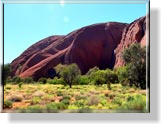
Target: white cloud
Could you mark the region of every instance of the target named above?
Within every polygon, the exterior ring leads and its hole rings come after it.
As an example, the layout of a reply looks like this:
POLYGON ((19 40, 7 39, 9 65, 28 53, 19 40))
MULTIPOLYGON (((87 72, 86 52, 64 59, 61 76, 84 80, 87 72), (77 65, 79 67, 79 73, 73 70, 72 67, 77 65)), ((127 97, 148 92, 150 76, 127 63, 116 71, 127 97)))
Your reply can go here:
POLYGON ((60 0, 60 4, 63 8, 64 7, 65 1, 64 0, 60 0))
POLYGON ((68 17, 66 16, 64 16, 64 19, 63 19, 65 23, 68 23, 70 21, 68 17))

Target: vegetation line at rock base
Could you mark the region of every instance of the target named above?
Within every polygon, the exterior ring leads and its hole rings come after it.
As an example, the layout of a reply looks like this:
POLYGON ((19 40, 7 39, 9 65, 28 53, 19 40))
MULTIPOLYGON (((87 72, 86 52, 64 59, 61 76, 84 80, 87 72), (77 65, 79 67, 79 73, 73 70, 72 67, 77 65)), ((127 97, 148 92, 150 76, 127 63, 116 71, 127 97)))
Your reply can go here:
POLYGON ((17 76, 12 77, 10 73, 11 71, 9 64, 4 66, 4 79, 5 84, 4 91, 4 111, 23 112, 33 113, 38 112, 50 112, 48 113, 57 112, 77 112, 81 113, 92 112, 102 112, 100 111, 109 112, 147 112, 146 101, 146 87, 146 78, 146 54, 145 47, 141 47, 139 44, 135 43, 123 51, 122 56, 124 60, 125 65, 121 67, 113 69, 100 69, 96 67, 91 68, 86 74, 82 75, 80 70, 76 63, 65 65, 60 64, 53 68, 56 72, 56 76, 52 79, 43 77, 35 81, 30 77, 23 79, 17 76))

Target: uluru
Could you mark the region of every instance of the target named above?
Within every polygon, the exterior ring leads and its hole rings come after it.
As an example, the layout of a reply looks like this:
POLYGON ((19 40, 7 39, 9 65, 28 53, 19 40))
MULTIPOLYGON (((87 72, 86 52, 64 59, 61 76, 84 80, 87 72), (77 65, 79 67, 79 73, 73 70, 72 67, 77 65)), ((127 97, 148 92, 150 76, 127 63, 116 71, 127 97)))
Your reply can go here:
POLYGON ((76 63, 80 69, 83 75, 91 68, 96 66, 101 69, 118 67, 124 64, 121 58, 121 54, 124 48, 127 48, 130 44, 135 43, 139 43, 143 46, 147 45, 146 44, 146 16, 140 18, 129 24, 125 23, 113 22, 95 24, 83 27, 79 29, 75 30, 70 33, 66 35, 54 35, 41 40, 31 46, 26 50, 18 57, 12 61, 11 65, 12 71, 12 76, 18 76, 22 78, 32 77, 34 79, 38 79, 42 77, 49 77, 53 78, 55 76, 55 72, 54 67, 59 64, 67 64, 76 63))

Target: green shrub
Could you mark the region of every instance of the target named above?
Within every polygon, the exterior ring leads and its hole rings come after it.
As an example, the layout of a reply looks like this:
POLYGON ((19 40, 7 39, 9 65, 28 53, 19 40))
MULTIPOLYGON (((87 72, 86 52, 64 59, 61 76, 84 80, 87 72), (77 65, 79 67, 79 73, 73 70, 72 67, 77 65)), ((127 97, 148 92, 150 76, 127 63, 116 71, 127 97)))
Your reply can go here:
POLYGON ((23 83, 21 81, 18 85, 19 88, 21 89, 23 83))
POLYGON ((23 78, 23 82, 27 84, 35 83, 34 82, 33 80, 32 77, 29 77, 24 79, 23 78))
POLYGON ((60 91, 55 92, 57 93, 57 96, 63 96, 63 93, 60 91))
POLYGON ((32 106, 33 105, 38 104, 41 102, 41 98, 39 97, 33 97, 31 101, 32 106))
POLYGON ((80 75, 81 73, 79 67, 75 64, 71 64, 69 65, 65 65, 65 67, 62 67, 60 72, 60 76, 63 78, 64 82, 70 86, 71 89, 72 87, 72 86, 76 81, 80 75))
POLYGON ((55 113, 59 111, 58 106, 57 108, 57 103, 53 103, 55 102, 48 104, 46 106, 47 112, 51 113, 55 113))
POLYGON ((126 102, 122 104, 122 107, 121 105, 120 109, 125 110, 137 110, 145 112, 146 110, 146 97, 142 95, 137 95, 133 96, 130 96, 128 97, 126 102))
POLYGON ((69 105, 70 103, 70 96, 63 96, 63 100, 62 98, 61 103, 66 104, 64 105, 69 105))
POLYGON ((60 74, 60 73, 62 70, 63 69, 68 65, 63 64, 65 65, 61 64, 58 64, 55 68, 54 66, 54 70, 55 70, 58 77, 62 76, 60 74))
POLYGON ((84 105, 84 100, 77 100, 79 101, 75 101, 74 104, 75 105, 79 108, 84 108, 85 104, 84 105))
POLYGON ((117 104, 120 106, 122 105, 123 101, 119 96, 117 96, 113 98, 112 103, 117 104))
POLYGON ((128 69, 129 66, 127 66, 129 65, 117 68, 117 73, 119 82, 124 86, 126 85, 130 85, 129 79, 127 78, 129 78, 128 71, 129 67, 128 69))
POLYGON ((86 74, 86 75, 90 76, 94 74, 92 73, 98 72, 96 71, 101 70, 96 66, 90 69, 89 70, 86 74))
POLYGON ((91 77, 92 76, 93 81, 95 85, 101 85, 106 83, 105 76, 105 71, 103 70, 99 70, 97 71, 93 73, 92 73, 91 77))
POLYGON ((18 76, 14 76, 12 79, 12 83, 14 84, 18 84, 24 81, 19 77, 18 76))
POLYGON ((48 78, 47 83, 57 85, 55 84, 60 84, 64 85, 65 83, 62 78, 58 78, 56 77, 53 79, 49 79, 48 78))
POLYGON ((118 83, 118 78, 117 74, 113 71, 109 69, 106 69, 104 72, 104 76, 106 80, 106 83, 114 83, 112 84, 117 83, 118 83))
POLYGON ((64 110, 68 108, 68 106, 63 103, 59 102, 60 103, 53 102, 46 105, 46 107, 48 112, 58 112, 58 110, 64 110))
POLYGON ((78 82, 77 84, 80 85, 88 85, 90 82, 90 80, 88 76, 87 75, 83 75, 79 77, 78 82))
POLYGON ((70 100, 70 96, 63 96, 63 99, 67 99, 70 100))
POLYGON ((3 107, 6 108, 12 108, 12 101, 8 100, 5 100, 4 103, 3 107))
POLYGON ((47 78, 42 78, 44 77, 41 78, 37 81, 41 84, 46 84, 47 82, 47 78))
POLYGON ((106 69, 104 72, 105 83, 107 83, 107 86, 110 91, 111 89, 111 88, 110 84, 113 83, 117 83, 118 81, 118 77, 116 73, 114 73, 114 71, 109 70, 111 69, 106 69))
POLYGON ((126 76, 126 80, 124 77, 125 82, 129 84, 128 85, 132 86, 133 85, 134 85, 143 89, 147 88, 146 87, 146 49, 145 47, 141 47, 140 44, 141 43, 135 43, 133 44, 129 47, 124 50, 122 54, 122 57, 125 63, 126 67, 125 66, 126 72, 127 73, 125 73, 127 77, 126 76))
POLYGON ((45 108, 40 106, 41 105, 32 105, 34 106, 30 106, 26 108, 18 109, 18 112, 23 113, 42 113, 46 112, 45 108))
POLYGON ((103 99, 99 102, 104 106, 107 104, 107 100, 105 99, 103 99))
POLYGON ((118 81, 118 77, 116 73, 109 69, 104 70, 100 70, 94 69, 96 70, 92 70, 89 74, 89 79, 96 85, 108 84, 108 88, 110 89, 110 84, 113 83, 117 83, 118 81))
POLYGON ((68 99, 64 99, 60 102, 66 105, 69 105, 70 104, 70 100, 68 99))

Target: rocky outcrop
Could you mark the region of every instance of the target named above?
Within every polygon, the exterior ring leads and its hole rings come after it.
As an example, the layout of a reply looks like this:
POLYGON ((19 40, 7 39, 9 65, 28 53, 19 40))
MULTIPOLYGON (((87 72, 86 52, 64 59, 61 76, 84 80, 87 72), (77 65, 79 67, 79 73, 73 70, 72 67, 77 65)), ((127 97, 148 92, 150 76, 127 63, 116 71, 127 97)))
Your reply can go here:
POLYGON ((146 44, 146 17, 142 17, 138 19, 133 22, 126 27, 123 32, 121 41, 117 48, 116 47, 115 51, 116 59, 115 64, 114 68, 115 67, 123 66, 124 64, 124 62, 122 58, 122 53, 126 47, 127 49, 131 44, 136 43, 140 43, 142 47, 143 46, 147 45, 146 44))
POLYGON ((76 63, 79 67, 84 75, 87 71, 91 68, 95 66, 99 67, 101 69, 117 67, 123 65, 123 62, 121 56, 122 51, 126 48, 133 43, 140 43, 144 46, 146 43, 146 18, 142 17, 129 24, 115 22, 111 22, 91 25, 82 28, 74 31, 64 36, 52 36, 44 39, 38 42, 30 47, 11 63, 13 76, 16 75, 22 77, 20 78, 33 77, 34 79, 38 79, 41 77, 55 77, 55 72, 53 68, 60 63, 63 64, 67 64, 76 63))
POLYGON ((60 63, 65 64, 76 63, 80 68, 82 73, 86 73, 91 67, 97 66, 102 69, 107 68, 111 68, 114 66, 115 60, 114 50, 120 42, 122 35, 123 30, 128 24, 113 22, 107 22, 109 23, 96 24, 88 26, 82 28, 72 32, 65 36, 52 36, 42 40, 37 43, 29 48, 22 54, 11 63, 13 74, 19 76, 23 78, 30 77, 37 79, 41 77, 53 77, 55 74, 53 68, 60 63))
MULTIPOLYGON (((46 48, 54 42, 63 37, 64 36, 50 36, 50 37, 43 39, 31 46, 26 50, 18 57, 12 61, 11 66, 12 70, 12 74, 13 76, 16 75, 18 76, 25 68, 27 61, 34 55, 37 55, 42 50, 46 48)), ((36 60, 32 61, 29 67, 31 67, 31 65, 35 65, 33 64, 37 63, 37 60, 42 60, 41 59, 40 57, 36 59, 36 60)), ((27 69, 28 67, 28 66, 26 67, 27 69)))

